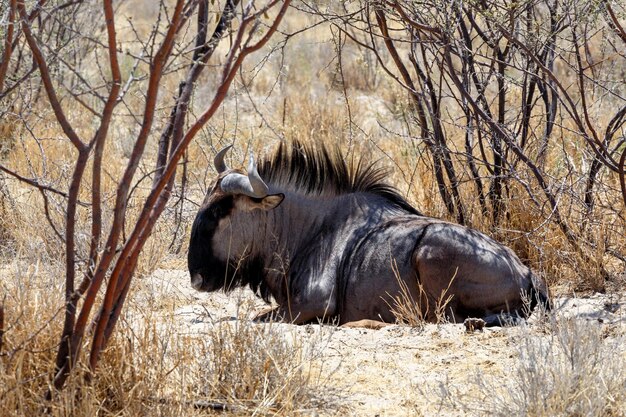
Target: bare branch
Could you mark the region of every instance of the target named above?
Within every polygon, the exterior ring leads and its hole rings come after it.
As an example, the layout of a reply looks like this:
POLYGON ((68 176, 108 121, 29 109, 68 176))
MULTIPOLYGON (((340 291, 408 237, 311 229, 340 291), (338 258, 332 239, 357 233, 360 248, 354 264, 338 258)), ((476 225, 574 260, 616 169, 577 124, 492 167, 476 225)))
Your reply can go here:
POLYGON ((17 5, 17 0, 10 0, 9 5, 9 9, 7 23, 8 21, 8 27, 5 35, 4 44, 4 48, 2 56, 0 59, 0 93, 3 92, 5 79, 13 50, 13 41, 15 22, 15 13, 17 5))
POLYGON ((52 82, 46 60, 41 51, 37 42, 30 29, 30 18, 27 16, 23 1, 18 1, 17 6, 22 22, 22 30, 25 35, 33 55, 34 59, 38 66, 41 77, 52 108, 58 121, 62 128, 65 134, 78 151, 86 151, 86 146, 78 136, 67 119, 58 98, 52 82))

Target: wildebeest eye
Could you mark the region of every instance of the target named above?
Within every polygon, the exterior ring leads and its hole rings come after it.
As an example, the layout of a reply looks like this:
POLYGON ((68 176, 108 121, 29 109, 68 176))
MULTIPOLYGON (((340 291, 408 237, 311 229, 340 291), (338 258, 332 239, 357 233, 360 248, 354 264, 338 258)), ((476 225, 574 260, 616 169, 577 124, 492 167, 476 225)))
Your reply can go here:
POLYGON ((227 196, 213 203, 208 207, 206 211, 206 215, 213 221, 217 221, 225 217, 229 214, 233 207, 233 196, 227 196))
POLYGON ((212 203, 207 207, 203 208, 197 215, 192 230, 196 233, 212 233, 217 226, 219 220, 227 216, 232 209, 233 204, 233 200, 232 196, 228 196, 212 203))

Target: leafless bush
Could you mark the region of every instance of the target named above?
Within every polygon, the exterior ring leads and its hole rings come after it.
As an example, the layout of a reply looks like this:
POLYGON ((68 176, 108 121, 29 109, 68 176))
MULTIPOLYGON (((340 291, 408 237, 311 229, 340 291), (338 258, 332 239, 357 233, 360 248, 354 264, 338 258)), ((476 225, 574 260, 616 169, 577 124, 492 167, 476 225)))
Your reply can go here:
MULTIPOLYGON (((65 251, 65 299, 64 324, 56 362, 55 388, 61 388, 79 358, 86 336, 92 339, 89 370, 94 370, 116 324, 138 265, 138 259, 173 191, 178 167, 191 141, 215 114, 246 57, 261 48, 275 32, 290 3, 274 0, 241 4, 236 0, 219 2, 193 1, 159 2, 149 23, 122 2, 104 1, 100 4, 41 0, 28 3, 10 0, 2 10, 2 49, 0 65, 0 113, 20 121, 17 135, 23 135, 22 150, 15 160, 0 164, 2 173, 39 191, 49 229, 65 251), (214 87, 201 112, 190 119, 189 105, 199 77, 207 68, 213 68, 214 87), (222 45, 226 58, 212 67, 208 64, 224 38, 231 38, 228 46, 222 45), (133 135, 125 155, 120 159, 113 150, 124 140, 123 133, 133 135), (170 114, 159 120, 161 108, 170 114), (47 141, 41 134, 53 136, 55 140, 47 141), (153 136, 156 129, 162 133, 158 139, 153 136), (86 332, 93 319, 93 332, 86 332), (126 127, 124 132, 118 131, 120 124, 126 127), (93 318, 93 307, 99 310, 93 318)), ((180 187, 185 188, 185 169, 180 187)))
MULTIPOLYGON (((333 3, 303 2, 302 8, 330 22, 344 42, 356 45, 373 59, 381 71, 403 88, 408 98, 408 106, 399 109, 406 126, 402 131, 393 132, 401 139, 414 141, 420 149, 418 163, 430 168, 439 197, 448 215, 461 223, 469 223, 490 229, 502 239, 510 239, 511 230, 519 230, 521 239, 514 240, 517 250, 532 261, 545 263, 545 259, 537 259, 531 235, 559 233, 569 244, 557 249, 575 265, 571 271, 590 275, 587 266, 600 259, 600 274, 607 278, 606 266, 625 261, 623 243, 610 237, 623 232, 625 223, 621 208, 626 201, 625 168, 626 91, 621 76, 626 59, 622 51, 626 41, 622 18, 626 12, 621 3, 591 1, 567 3, 549 1, 495 2, 460 2, 367 1, 333 3), (605 233, 608 221, 613 232, 605 233), (517 209, 520 203, 526 205, 522 212, 517 209)), ((605 282, 592 280, 588 285, 601 290, 605 282)))

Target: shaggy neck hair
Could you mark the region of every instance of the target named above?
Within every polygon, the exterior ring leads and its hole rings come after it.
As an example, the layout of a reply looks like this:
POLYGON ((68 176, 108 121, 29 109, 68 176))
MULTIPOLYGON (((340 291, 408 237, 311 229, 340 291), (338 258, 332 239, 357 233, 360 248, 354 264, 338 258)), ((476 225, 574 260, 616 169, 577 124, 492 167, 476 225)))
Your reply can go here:
POLYGON ((282 186, 305 194, 322 195, 337 195, 355 193, 371 193, 387 199, 389 202, 410 213, 419 215, 421 214, 404 199, 395 188, 385 183, 384 179, 387 175, 387 170, 374 164, 364 163, 362 158, 356 163, 352 162, 346 163, 338 147, 331 153, 323 144, 320 148, 294 141, 291 146, 281 143, 278 149, 272 157, 263 159, 260 163, 258 169, 260 176, 268 183, 282 186))

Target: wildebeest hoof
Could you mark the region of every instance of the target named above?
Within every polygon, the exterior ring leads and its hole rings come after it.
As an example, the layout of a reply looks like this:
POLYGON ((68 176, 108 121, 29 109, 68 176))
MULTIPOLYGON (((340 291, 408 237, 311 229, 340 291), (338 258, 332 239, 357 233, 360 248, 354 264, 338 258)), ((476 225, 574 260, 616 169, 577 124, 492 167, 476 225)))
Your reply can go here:
POLYGON ((364 319, 362 320, 354 321, 345 323, 340 326, 346 328, 362 328, 378 330, 391 324, 380 321, 368 319, 364 319))
POLYGON ((485 326, 486 326, 486 322, 482 319, 478 318, 468 318, 464 320, 464 325, 466 329, 466 332, 470 333, 475 331, 478 330, 482 332, 485 326))

